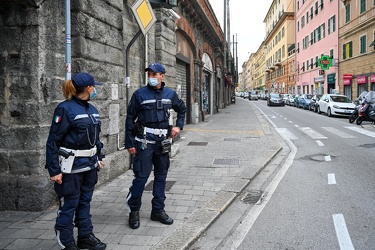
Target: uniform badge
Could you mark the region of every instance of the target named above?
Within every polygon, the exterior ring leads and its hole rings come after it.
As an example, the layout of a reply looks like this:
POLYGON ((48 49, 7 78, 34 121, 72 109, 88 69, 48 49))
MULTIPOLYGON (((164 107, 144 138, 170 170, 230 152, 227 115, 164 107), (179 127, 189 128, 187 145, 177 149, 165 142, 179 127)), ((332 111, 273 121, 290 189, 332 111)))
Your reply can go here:
POLYGON ((54 122, 57 123, 59 123, 61 121, 61 117, 59 116, 55 116, 54 118, 54 122))

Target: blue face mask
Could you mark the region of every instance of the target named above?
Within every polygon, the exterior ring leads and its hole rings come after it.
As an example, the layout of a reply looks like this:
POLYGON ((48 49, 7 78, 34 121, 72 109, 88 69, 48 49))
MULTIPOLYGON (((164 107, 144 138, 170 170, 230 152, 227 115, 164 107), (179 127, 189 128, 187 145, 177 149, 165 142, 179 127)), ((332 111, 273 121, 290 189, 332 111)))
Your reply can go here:
POLYGON ((95 87, 94 88, 94 92, 90 94, 90 99, 92 99, 97 95, 97 91, 95 87))
POLYGON ((158 84, 158 78, 148 78, 148 84, 153 87, 157 86, 158 84))

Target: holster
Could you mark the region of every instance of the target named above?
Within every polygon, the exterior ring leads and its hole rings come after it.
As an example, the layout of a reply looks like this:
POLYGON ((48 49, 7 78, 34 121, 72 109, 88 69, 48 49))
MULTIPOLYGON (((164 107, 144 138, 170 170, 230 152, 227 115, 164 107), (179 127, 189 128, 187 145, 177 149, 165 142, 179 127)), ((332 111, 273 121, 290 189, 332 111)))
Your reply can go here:
POLYGON ((136 122, 134 127, 133 130, 133 135, 137 135, 145 133, 144 132, 144 126, 140 124, 137 122, 136 122))
POLYGON ((59 161, 62 174, 63 173, 71 173, 72 168, 75 157, 74 155, 67 158, 61 155, 59 157, 59 161))

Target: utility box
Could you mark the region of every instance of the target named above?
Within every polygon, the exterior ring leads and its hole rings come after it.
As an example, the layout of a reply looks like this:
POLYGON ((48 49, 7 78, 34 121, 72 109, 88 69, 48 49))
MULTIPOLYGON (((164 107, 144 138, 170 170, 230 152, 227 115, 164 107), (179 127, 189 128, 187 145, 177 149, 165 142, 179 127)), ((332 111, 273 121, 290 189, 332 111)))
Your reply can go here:
POLYGON ((199 107, 198 103, 193 103, 192 106, 191 114, 191 118, 192 120, 191 119, 192 124, 196 124, 199 123, 199 107))

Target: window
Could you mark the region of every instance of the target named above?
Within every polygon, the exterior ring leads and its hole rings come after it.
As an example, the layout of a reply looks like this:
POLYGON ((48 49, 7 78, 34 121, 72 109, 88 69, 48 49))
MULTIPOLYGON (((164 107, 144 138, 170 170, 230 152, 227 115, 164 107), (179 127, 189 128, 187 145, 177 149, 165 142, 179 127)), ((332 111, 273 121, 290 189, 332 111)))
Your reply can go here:
POLYGON ((313 68, 313 64, 314 66, 313 59, 312 57, 310 60, 310 66, 312 70, 313 68))
POLYGON ((333 16, 329 19, 328 20, 328 34, 330 34, 334 32, 335 32, 335 15, 333 16))
POLYGON ((321 32, 322 40, 325 36, 325 24, 324 22, 321 26, 321 32))
POLYGON ((302 16, 301 21, 301 27, 303 28, 305 25, 305 16, 302 16))
POLYGON ((320 41, 321 39, 321 31, 319 26, 316 30, 317 41, 320 41))
POLYGON ((347 24, 350 20, 350 3, 347 3, 345 7, 345 21, 347 24))
POLYGON ((351 41, 345 44, 343 44, 343 59, 347 59, 352 57, 352 43, 351 41))
MULTIPOLYGON (((324 7, 324 0, 321 0, 321 5, 320 3, 321 11, 324 7)), ((374 1, 375 1, 375 0, 374 0, 374 1)))
POLYGON ((308 24, 309 20, 309 11, 307 11, 306 16, 306 24, 308 24))
POLYGON ((318 9, 319 5, 318 1, 316 1, 315 6, 315 15, 319 14, 318 13, 318 9))
POLYGON ((297 10, 301 9, 300 8, 300 4, 298 0, 297 2, 297 10))
POLYGON ((360 38, 360 54, 362 54, 366 53, 366 35, 362 36, 360 38))
POLYGON ((330 51, 330 58, 333 59, 334 57, 334 50, 332 48, 330 51))
POLYGON ((309 65, 310 67, 309 61, 308 59, 306 62, 307 70, 309 70, 309 65))
POLYGON ((317 55, 315 58, 315 67, 318 67, 318 60, 319 60, 317 55))
POLYGON ((311 10, 311 15, 310 16, 312 21, 313 17, 313 7, 311 7, 310 12, 311 10))
POLYGON ((299 20, 298 22, 297 20, 297 32, 299 32, 300 24, 299 20))
POLYGON ((364 13, 366 10, 366 0, 360 0, 360 14, 364 13))
POLYGON ((314 39, 315 35, 314 37, 314 32, 311 32, 310 37, 310 43, 311 45, 315 43, 314 39))

